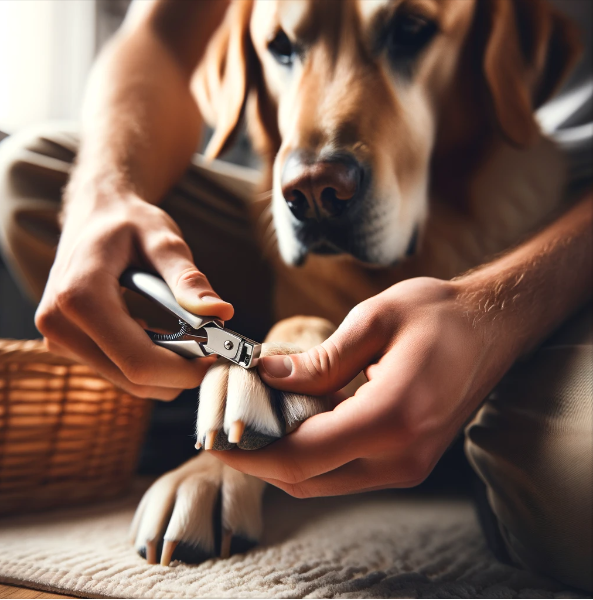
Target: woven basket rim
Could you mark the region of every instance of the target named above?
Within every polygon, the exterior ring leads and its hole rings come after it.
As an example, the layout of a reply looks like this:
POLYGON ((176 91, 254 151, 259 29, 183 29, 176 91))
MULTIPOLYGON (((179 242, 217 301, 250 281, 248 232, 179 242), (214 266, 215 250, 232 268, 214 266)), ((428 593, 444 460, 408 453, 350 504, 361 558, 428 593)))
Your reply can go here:
POLYGON ((79 363, 70 359, 58 356, 50 352, 46 347, 42 339, 25 340, 9 339, 0 339, 0 364, 12 362, 13 363, 19 362, 20 363, 41 362, 46 364, 59 365, 79 365, 79 363))

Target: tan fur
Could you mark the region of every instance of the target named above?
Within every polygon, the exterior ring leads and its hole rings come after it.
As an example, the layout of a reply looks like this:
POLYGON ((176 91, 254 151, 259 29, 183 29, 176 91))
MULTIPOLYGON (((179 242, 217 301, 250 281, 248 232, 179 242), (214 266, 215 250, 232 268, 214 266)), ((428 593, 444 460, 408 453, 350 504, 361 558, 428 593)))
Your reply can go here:
MULTIPOLYGON (((293 268, 275 260, 278 277, 277 316, 281 318, 299 314, 315 314, 339 323, 355 304, 404 278, 422 275, 451 278, 507 248, 544 223, 559 205, 564 178, 563 162, 554 147, 540 136, 532 112, 550 96, 579 55, 574 27, 543 0, 397 0, 364 4, 356 0, 316 2, 312 0, 240 1, 231 11, 194 80, 200 105, 217 130, 216 136, 231 135, 238 122, 228 122, 228 115, 240 115, 243 101, 255 107, 247 113, 249 129, 271 170, 279 171, 288 153, 296 147, 317 151, 329 145, 353 152, 360 159, 372 162, 382 204, 387 205, 393 193, 402 197, 397 226, 407 233, 414 218, 424 224, 419 254, 395 267, 370 268, 344 257, 330 258, 310 256, 303 267, 293 268), (374 24, 404 6, 436 19, 442 32, 428 49, 410 87, 395 85, 385 64, 374 61, 363 48, 374 24), (266 44, 280 24, 290 34, 319 37, 302 69, 289 80, 273 63, 266 44), (227 78, 243 81, 242 69, 255 77, 244 95, 224 93, 227 78), (232 60, 232 34, 244 31, 242 60, 232 60), (341 16, 339 37, 334 29, 338 9, 341 16), (217 105, 224 119, 212 114, 211 105, 217 105)), ((220 136, 216 147, 225 147, 220 136)))

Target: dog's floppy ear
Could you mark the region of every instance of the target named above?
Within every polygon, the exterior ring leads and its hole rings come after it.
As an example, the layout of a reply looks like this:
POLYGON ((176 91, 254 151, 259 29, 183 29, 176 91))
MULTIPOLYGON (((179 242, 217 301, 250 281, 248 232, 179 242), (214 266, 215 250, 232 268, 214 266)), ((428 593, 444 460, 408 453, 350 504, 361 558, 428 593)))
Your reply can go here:
POLYGON ((489 30, 484 57, 484 71, 496 118, 505 137, 514 145, 520 147, 528 146, 537 136, 539 131, 533 111, 543 104, 555 91, 578 59, 581 48, 578 31, 573 23, 554 9, 544 0, 486 0, 489 5, 489 30))
POLYGON ((235 0, 229 7, 223 22, 211 40, 193 82, 200 111, 214 132, 205 152, 207 158, 216 158, 230 145, 238 129, 248 93, 254 56, 249 30, 252 7, 252 0, 235 0))

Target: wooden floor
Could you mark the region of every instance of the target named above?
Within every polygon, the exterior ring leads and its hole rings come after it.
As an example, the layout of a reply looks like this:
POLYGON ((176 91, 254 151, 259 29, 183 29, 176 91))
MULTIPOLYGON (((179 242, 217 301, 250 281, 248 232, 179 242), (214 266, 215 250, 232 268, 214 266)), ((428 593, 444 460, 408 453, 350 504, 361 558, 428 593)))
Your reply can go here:
POLYGON ((42 592, 26 588, 0 584, 0 599, 47 599, 74 598, 72 597, 59 594, 42 592))

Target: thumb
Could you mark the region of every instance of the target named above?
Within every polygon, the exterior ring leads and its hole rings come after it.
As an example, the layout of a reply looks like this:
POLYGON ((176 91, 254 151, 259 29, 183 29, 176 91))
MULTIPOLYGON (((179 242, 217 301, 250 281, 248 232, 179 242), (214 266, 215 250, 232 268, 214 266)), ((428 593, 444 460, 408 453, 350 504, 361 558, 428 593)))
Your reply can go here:
POLYGON ((265 356, 259 359, 258 368, 261 378, 270 386, 276 389, 314 395, 323 395, 333 393, 344 387, 375 359, 383 344, 380 335, 373 335, 371 331, 343 324, 328 340, 300 354, 265 356))
POLYGON ((193 314, 204 316, 215 316, 224 321, 231 319, 235 311, 231 304, 221 299, 211 286, 206 276, 198 270, 195 266, 191 265, 181 269, 173 276, 170 284, 165 273, 163 276, 170 286, 176 299, 181 306, 193 314))
POLYGON ((173 293, 177 301, 183 308, 196 315, 217 317, 224 321, 231 319, 234 313, 233 305, 222 300, 212 288, 206 276, 194 265, 190 249, 180 237, 177 243, 166 249, 161 248, 154 256, 149 257, 154 267, 162 276, 173 293))

